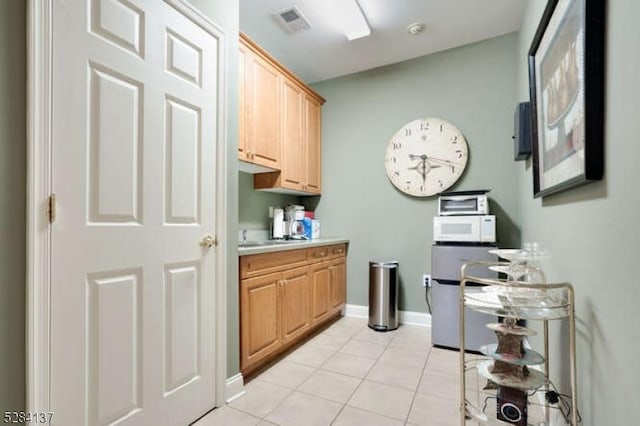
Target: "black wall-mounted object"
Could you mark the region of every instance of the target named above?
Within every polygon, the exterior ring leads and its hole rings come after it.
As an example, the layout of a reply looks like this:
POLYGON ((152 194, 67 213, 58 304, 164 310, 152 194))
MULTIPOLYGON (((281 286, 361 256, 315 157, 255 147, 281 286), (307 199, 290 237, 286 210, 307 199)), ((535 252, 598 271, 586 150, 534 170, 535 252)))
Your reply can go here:
POLYGON ((514 154, 514 160, 518 161, 525 160, 531 155, 531 113, 530 102, 522 102, 517 105, 514 115, 514 134, 513 138, 514 154))

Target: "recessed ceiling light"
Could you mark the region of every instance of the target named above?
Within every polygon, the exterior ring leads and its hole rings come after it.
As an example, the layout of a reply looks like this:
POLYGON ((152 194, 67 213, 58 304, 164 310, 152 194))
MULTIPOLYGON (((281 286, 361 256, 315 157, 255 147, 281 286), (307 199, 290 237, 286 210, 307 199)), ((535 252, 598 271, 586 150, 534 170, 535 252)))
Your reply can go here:
POLYGON ((424 30, 426 26, 424 23, 411 23, 407 28, 407 32, 411 35, 417 35, 424 31, 424 30))

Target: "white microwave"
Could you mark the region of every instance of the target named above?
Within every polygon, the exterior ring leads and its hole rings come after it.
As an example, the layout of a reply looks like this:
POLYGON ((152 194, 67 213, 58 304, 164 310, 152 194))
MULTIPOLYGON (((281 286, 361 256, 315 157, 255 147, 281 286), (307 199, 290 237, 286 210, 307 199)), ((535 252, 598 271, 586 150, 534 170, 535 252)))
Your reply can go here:
POLYGON ((489 204, 487 194, 488 190, 480 190, 478 191, 450 192, 441 194, 438 200, 438 216, 459 215, 489 215, 489 204))
POLYGON ((494 215, 479 215, 475 216, 437 216, 433 218, 433 233, 435 242, 465 242, 492 243, 496 242, 496 220, 494 215))

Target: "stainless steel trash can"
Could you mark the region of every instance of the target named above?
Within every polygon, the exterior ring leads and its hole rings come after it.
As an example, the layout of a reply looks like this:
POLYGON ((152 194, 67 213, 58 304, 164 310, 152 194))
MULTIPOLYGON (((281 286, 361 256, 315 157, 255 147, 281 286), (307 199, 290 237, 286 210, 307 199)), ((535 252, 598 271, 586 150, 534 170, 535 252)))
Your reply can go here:
POLYGON ((369 261, 369 315, 368 326, 373 329, 379 331, 385 331, 397 329, 398 325, 398 261, 369 261))

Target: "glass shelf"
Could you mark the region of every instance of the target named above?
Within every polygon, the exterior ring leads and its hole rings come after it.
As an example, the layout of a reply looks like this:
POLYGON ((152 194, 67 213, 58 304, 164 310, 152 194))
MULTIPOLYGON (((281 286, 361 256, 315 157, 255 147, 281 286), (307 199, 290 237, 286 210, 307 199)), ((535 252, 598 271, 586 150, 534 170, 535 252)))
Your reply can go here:
POLYGON ((507 354, 495 353, 499 344, 496 343, 480 346, 480 352, 485 355, 495 360, 506 362, 510 364, 523 366, 543 364, 545 360, 543 356, 537 352, 529 349, 524 349, 524 353, 520 359, 507 354))
POLYGON ((503 285, 490 285, 482 287, 465 288, 465 305, 474 310, 493 315, 532 319, 558 319, 567 317, 569 313, 569 305, 567 301, 566 289, 560 288, 546 289, 530 288, 519 285, 515 286, 503 285))
POLYGON ((491 372, 494 364, 494 360, 485 360, 477 363, 478 373, 483 377, 495 383, 500 386, 508 387, 521 390, 534 390, 546 383, 546 376, 541 372, 534 369, 528 369, 529 375, 524 378, 515 377, 508 374, 499 373, 495 374, 491 372))
MULTIPOLYGON (((478 370, 478 364, 488 361, 483 358, 474 358, 466 361, 464 370, 466 381, 470 386, 465 390, 465 411, 469 419, 482 425, 513 425, 497 419, 497 389, 485 389, 486 379, 478 370)), ((528 391, 527 406, 528 425, 563 426, 570 424, 567 419, 570 409, 566 399, 561 400, 555 404, 550 404, 545 401, 544 396, 547 390, 558 391, 551 381, 546 381, 535 391, 528 391)), ((476 424, 468 421, 464 425, 476 424)))
MULTIPOLYGON (((532 425, 555 426, 566 426, 571 424, 565 418, 563 411, 557 406, 546 405, 541 402, 529 402, 527 406, 527 424, 532 425)), ((503 425, 508 426, 513 424, 497 419, 497 396, 486 395, 484 400, 474 403, 465 400, 465 409, 467 416, 482 425, 503 425)))

